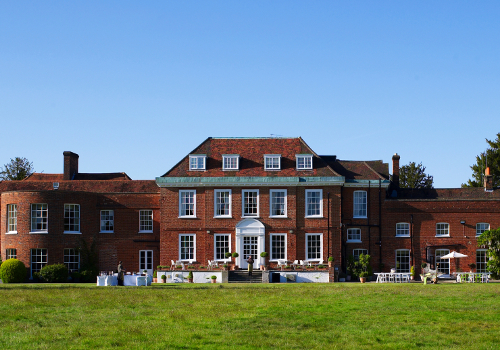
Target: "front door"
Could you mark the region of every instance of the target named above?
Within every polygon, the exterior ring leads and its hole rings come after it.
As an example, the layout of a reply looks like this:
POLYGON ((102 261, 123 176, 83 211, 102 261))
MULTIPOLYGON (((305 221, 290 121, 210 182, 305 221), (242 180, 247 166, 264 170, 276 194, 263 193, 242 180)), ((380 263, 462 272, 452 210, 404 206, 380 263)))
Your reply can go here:
POLYGON ((153 251, 151 250, 142 250, 138 253, 140 253, 139 270, 141 274, 145 270, 146 270, 148 275, 152 275, 153 273, 153 251))
POLYGON ((258 255, 258 236, 246 236, 244 237, 243 238, 243 243, 241 268, 246 269, 248 266, 247 259, 251 256, 253 257, 254 261, 254 269, 258 268, 259 264, 258 265, 259 260, 258 255))

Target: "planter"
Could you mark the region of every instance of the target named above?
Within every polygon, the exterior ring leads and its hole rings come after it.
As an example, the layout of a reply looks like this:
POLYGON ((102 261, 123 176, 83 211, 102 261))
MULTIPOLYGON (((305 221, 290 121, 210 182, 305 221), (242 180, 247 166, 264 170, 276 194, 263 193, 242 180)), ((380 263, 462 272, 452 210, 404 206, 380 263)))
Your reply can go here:
POLYGON ((262 271, 266 270, 265 269, 264 265, 260 265, 260 270, 262 271))
POLYGON ((391 268, 390 272, 392 273, 396 273, 396 269, 395 268, 391 268))
POLYGON ((345 282, 345 278, 339 278, 339 282, 345 282))
POLYGON ((157 283, 157 278, 153 278, 153 282, 152 280, 153 283, 157 283))
POLYGON ((328 261, 328 267, 332 267, 332 262, 330 261, 328 261))
POLYGON ((216 283, 216 279, 211 279, 211 283, 216 283))
POLYGON ((410 276, 410 279, 413 280, 414 280, 414 276, 410 276))
POLYGON ((362 283, 366 283, 366 277, 360 277, 360 282, 362 283))
POLYGON ((193 278, 188 278, 188 283, 193 283, 193 278))

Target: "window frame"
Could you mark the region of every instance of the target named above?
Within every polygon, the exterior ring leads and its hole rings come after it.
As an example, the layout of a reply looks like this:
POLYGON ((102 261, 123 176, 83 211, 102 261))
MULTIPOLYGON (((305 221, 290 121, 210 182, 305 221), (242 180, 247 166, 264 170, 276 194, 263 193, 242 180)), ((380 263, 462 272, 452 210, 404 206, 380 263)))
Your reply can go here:
POLYGON ((323 218, 323 190, 321 189, 306 189, 305 192, 305 217, 308 218, 323 218), (309 214, 309 205, 311 204, 318 204, 319 206, 319 214, 309 214), (313 193, 317 193, 315 192, 319 192, 319 203, 310 203, 310 201, 309 194, 313 193))
POLYGON ((179 190, 179 218, 196 218, 196 190, 179 190), (184 194, 188 194, 188 193, 192 194, 192 199, 193 203, 187 203, 183 201, 184 199, 184 194), (186 214, 187 212, 186 207, 192 205, 192 211, 193 213, 190 215, 186 214))
POLYGON ((179 255, 179 260, 182 261, 191 263, 196 260, 196 234, 192 233, 182 233, 184 234, 179 234, 179 252, 178 257, 179 255), (186 253, 181 250, 186 249, 185 247, 182 247, 183 239, 185 237, 192 237, 192 241, 188 242, 190 243, 192 242, 192 247, 187 247, 187 249, 191 249, 194 251, 188 253, 190 257, 182 259, 182 255, 186 253), (191 259, 191 255, 192 253, 192 257, 191 259))
POLYGON ((488 270, 487 264, 489 260, 488 251, 487 249, 477 249, 476 252, 476 272, 479 273, 486 273, 490 272, 488 270), (484 253, 484 261, 480 261, 480 259, 479 252, 484 253), (484 268, 479 267, 484 264, 484 268))
POLYGON ((357 190, 353 192, 353 218, 363 218, 361 219, 367 218, 368 212, 367 207, 368 209, 367 192, 368 191, 362 190, 357 190), (360 194, 364 194, 363 198, 358 198, 360 194), (363 200, 364 198, 364 202, 363 204, 363 200))
POLYGON ((259 189, 244 189, 243 188, 241 197, 242 199, 242 218, 259 218, 260 210, 260 202, 259 189), (246 208, 246 200, 248 193, 256 193, 256 213, 255 215, 249 214, 245 214, 246 208))
POLYGON ((218 189, 214 190, 214 218, 232 218, 232 190, 230 189, 218 189), (223 204, 219 202, 219 194, 221 194, 222 193, 228 193, 228 198, 229 202, 224 204, 228 205, 228 214, 218 214, 219 210, 219 205, 223 204))
POLYGON ((411 265, 411 254, 409 249, 396 249, 395 252, 395 262, 396 272, 399 273, 410 273, 411 265), (407 263, 408 267, 408 268, 404 270, 401 269, 401 258, 407 258, 407 262, 408 263, 404 262, 405 266, 407 263), (399 253, 407 253, 407 255, 402 255, 399 253), (398 266, 399 263, 399 268, 398 266))
POLYGON ((154 227, 154 217, 153 210, 151 209, 140 209, 139 212, 139 233, 153 233, 154 227), (151 213, 146 213, 149 212, 151 213))
POLYGON ((440 223, 436 223, 436 236, 434 237, 450 237, 450 230, 449 223, 443 222, 438 222, 440 223), (446 229, 444 228, 440 228, 439 225, 446 225, 446 229), (438 233, 441 231, 445 231, 447 232, 446 234, 438 233))
POLYGON ((410 223, 404 222, 398 222, 400 223, 396 223, 396 237, 410 237, 410 223), (398 225, 407 225, 407 228, 405 229, 403 228, 399 228, 398 225), (398 232, 402 232, 400 231, 406 232, 408 233, 402 234, 398 234, 398 232))
POLYGON ((7 248, 6 251, 6 260, 14 258, 15 259, 17 259, 17 248, 7 248))
POLYGON ((363 248, 354 248, 353 251, 353 257, 355 261, 359 261, 359 255, 363 254, 367 255, 368 254, 368 250, 363 248))
POLYGON ((191 154, 193 155, 189 155, 189 170, 192 171, 205 171, 206 169, 206 160, 207 156, 203 154, 197 155, 199 154, 191 154), (200 164, 200 159, 202 160, 201 163, 201 167, 200 164), (193 160, 195 160, 195 164, 194 164, 193 160), (195 165, 196 165, 197 166, 192 166, 195 165))
POLYGON ((48 203, 30 203, 30 234, 48 234, 48 203), (40 229, 36 228, 39 224, 42 225, 40 229), (34 211, 37 214, 36 216, 33 215, 34 211), (40 218, 40 221, 36 220, 40 218), (39 217, 38 214, 41 213, 39 217), (35 228, 33 227, 35 223, 35 228), (40 208, 37 206, 41 206, 40 208))
POLYGON ((100 233, 114 233, 114 210, 110 209, 100 210, 100 233), (103 227, 105 227, 105 223, 103 226, 103 222, 111 222, 111 226, 112 226, 111 230, 103 230, 103 227), (103 215, 107 215, 105 216, 108 217, 103 219, 103 215), (108 214, 104 214, 104 212, 108 212, 109 213, 108 214), (111 213, 111 215, 109 214, 110 211, 111 213), (111 219, 108 218, 111 216, 111 218, 111 219))
POLYGON ((48 249, 46 248, 33 248, 31 249, 30 250, 30 277, 32 277, 34 272, 38 272, 45 266, 47 266, 48 262, 48 249), (33 257, 40 257, 40 261, 33 261, 33 257), (32 254, 35 252, 36 254, 32 254), (35 265, 35 270, 34 268, 35 265))
POLYGON ((324 259, 323 256, 323 246, 324 248, 323 241, 323 233, 306 233, 305 236, 305 253, 306 261, 320 261, 324 259), (312 258, 309 254, 309 237, 311 237, 312 236, 319 236, 319 245, 320 243, 319 250, 319 258, 312 258))
POLYGON ((80 204, 66 203, 64 205, 64 234, 81 234, 81 228, 80 224, 81 220, 81 213, 80 204), (68 215, 66 214, 71 214, 72 212, 74 216, 68 215))
POLYGON ((296 169, 297 171, 308 170, 312 170, 313 168, 313 155, 311 154, 296 154, 296 169), (302 165, 301 163, 302 160, 302 165))
POLYGON ((63 257, 64 264, 68 269, 69 272, 78 272, 80 268, 80 253, 78 249, 72 248, 64 248, 63 254, 64 258, 63 257), (76 260, 74 261, 69 261, 71 260, 76 260))
POLYGON ((270 251, 269 258, 270 256, 270 261, 287 260, 287 234, 285 233, 271 233, 270 236, 270 251), (273 244, 274 243, 280 243, 284 245, 276 248, 278 249, 283 249, 283 257, 276 256, 275 250, 273 244), (278 237, 282 238, 282 240, 278 242, 276 239, 278 237))
POLYGON ((232 155, 227 154, 229 155, 222 155, 222 170, 225 171, 235 171, 239 170, 239 155, 235 154, 230 154, 232 155), (233 167, 232 160, 235 160, 235 164, 233 167))
POLYGON ((277 171, 281 170, 281 155, 279 154, 268 154, 264 155, 264 170, 269 171, 277 171), (274 160, 277 160, 277 164, 275 164, 274 160), (268 160, 270 160, 270 162, 268 165, 268 160))
POLYGON ((490 225, 489 223, 481 222, 476 224, 476 237, 478 237, 485 231, 490 230, 490 225), (478 227, 480 225, 487 225, 488 228, 486 229, 482 229, 478 227), (479 234, 478 231, 481 231, 479 234))
POLYGON ((362 243, 362 235, 361 228, 348 228, 347 231, 347 238, 346 242, 349 243, 362 243), (360 232, 356 235, 359 236, 359 239, 351 239, 349 238, 353 231, 357 231, 360 232))
MULTIPOLYGON (((272 218, 286 218, 287 216, 287 190, 285 189, 270 189, 269 194, 269 198, 270 202, 269 209, 270 210, 269 217, 272 218), (273 193, 280 193, 281 191, 284 195, 284 204, 283 202, 284 210, 284 214, 280 215, 273 214, 273 211, 275 203, 273 201, 273 193)), ((278 205, 280 205, 279 202, 278 205)))
POLYGON ((17 204, 7 204, 7 227, 6 234, 17 234, 17 204))
POLYGON ((219 233, 221 234, 214 234, 214 259, 215 261, 224 262, 230 262, 232 257, 226 258, 225 253, 227 252, 231 252, 231 234, 219 233), (218 238, 222 237, 227 238, 227 250, 223 248, 221 252, 217 250, 222 248, 217 246, 218 242, 217 243, 217 238, 218 238))

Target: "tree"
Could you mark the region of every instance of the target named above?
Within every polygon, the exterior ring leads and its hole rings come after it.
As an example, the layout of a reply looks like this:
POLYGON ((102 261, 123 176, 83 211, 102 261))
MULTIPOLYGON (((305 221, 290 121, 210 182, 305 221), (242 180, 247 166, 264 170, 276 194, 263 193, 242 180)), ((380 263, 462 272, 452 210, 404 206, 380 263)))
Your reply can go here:
POLYGON ((10 163, 4 165, 0 172, 0 180, 23 180, 34 172, 33 164, 25 158, 16 157, 15 159, 11 159, 10 163))
POLYGON ((490 167, 490 173, 493 177, 493 187, 497 187, 500 186, 500 133, 498 133, 495 141, 493 141, 486 139, 486 141, 490 146, 487 150, 476 157, 476 163, 470 167, 472 170, 472 179, 469 179, 466 184, 462 184, 462 187, 484 187, 483 177, 486 167, 490 167))
POLYGON ((488 261, 487 266, 488 271, 493 274, 494 279, 500 276, 500 228, 496 228, 498 229, 484 231, 477 239, 478 246, 486 246, 487 248, 488 261))
POLYGON ((422 165, 422 163, 417 164, 413 162, 408 163, 410 164, 400 167, 399 174, 399 184, 400 188, 433 188, 433 176, 425 174, 425 166, 422 165))

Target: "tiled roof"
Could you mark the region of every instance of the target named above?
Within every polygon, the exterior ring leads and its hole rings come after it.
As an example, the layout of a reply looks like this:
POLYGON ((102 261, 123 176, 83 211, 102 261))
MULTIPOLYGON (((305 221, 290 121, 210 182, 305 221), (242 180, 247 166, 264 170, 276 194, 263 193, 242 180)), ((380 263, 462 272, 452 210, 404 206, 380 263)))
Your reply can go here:
POLYGON ((334 156, 319 156, 326 161, 332 169, 348 180, 389 180, 389 169, 388 164, 380 160, 374 161, 353 161, 339 160, 334 156))
POLYGON ((207 156, 206 171, 189 171, 189 155, 184 158, 162 177, 294 177, 298 176, 305 177, 313 176, 318 177, 335 177, 339 176, 321 157, 317 156, 301 138, 209 138, 189 154, 204 154, 207 156), (265 154, 281 154, 281 171, 264 171, 264 158, 265 154), (239 171, 222 171, 222 155, 239 154, 239 171), (296 171, 296 158, 296 154, 313 154, 313 170, 296 171))
POLYGON ((401 189, 390 192, 388 199, 409 200, 500 200, 500 190, 498 189, 491 192, 486 192, 483 188, 476 187, 478 188, 462 188, 440 189, 401 189))
MULTIPOLYGON (((92 180, 116 180, 127 181, 131 180, 127 174, 122 172, 123 173, 77 173, 73 180, 83 180, 87 181, 92 180)), ((52 174, 38 173, 34 173, 22 181, 63 181, 63 174, 52 174)))
MULTIPOLYGON (((59 181, 59 187, 56 191, 75 191, 101 193, 158 193, 161 191, 154 180, 134 180, 128 181, 116 180, 96 180, 92 181, 70 180, 68 181, 59 181)), ((53 181, 4 181, 0 183, 0 192, 13 191, 53 191, 53 181)))

